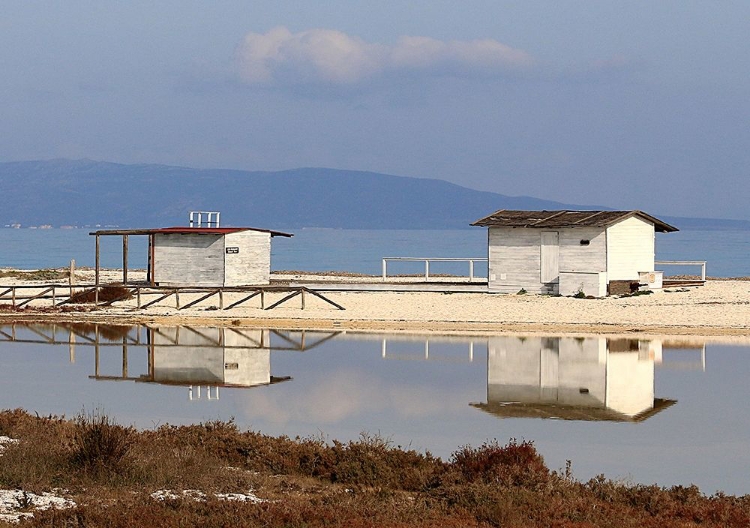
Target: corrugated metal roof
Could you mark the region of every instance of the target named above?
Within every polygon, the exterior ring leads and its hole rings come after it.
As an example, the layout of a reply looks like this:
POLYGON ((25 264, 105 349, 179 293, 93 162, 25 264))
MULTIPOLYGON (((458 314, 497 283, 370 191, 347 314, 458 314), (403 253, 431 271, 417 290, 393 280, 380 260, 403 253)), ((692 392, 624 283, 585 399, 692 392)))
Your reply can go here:
POLYGON ((166 228, 138 229, 127 229, 101 230, 90 233, 92 235, 140 235, 163 234, 186 234, 209 235, 222 235, 246 231, 252 231, 269 233, 273 236, 277 236, 292 237, 293 235, 288 233, 272 230, 249 227, 168 227, 166 228))
POLYGON ((657 232, 673 232, 679 229, 639 210, 625 211, 572 211, 568 210, 550 211, 498 210, 490 215, 480 219, 470 225, 488 227, 510 227, 547 229, 558 228, 587 227, 608 227, 626 219, 634 216, 653 223, 657 232))

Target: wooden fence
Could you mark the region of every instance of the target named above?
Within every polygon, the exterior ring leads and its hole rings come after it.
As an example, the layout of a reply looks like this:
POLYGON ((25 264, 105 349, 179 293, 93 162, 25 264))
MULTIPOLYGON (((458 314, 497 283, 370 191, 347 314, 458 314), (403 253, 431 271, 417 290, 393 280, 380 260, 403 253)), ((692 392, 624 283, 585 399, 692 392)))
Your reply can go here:
POLYGON ((61 284, 47 284, 45 285, 14 285, 0 286, 0 304, 8 303, 15 308, 22 308, 35 301, 50 301, 49 306, 54 307, 76 303, 76 299, 81 299, 90 294, 96 300, 92 302, 77 301, 81 304, 93 304, 97 306, 110 306, 116 302, 136 298, 134 310, 142 310, 170 299, 174 299, 174 306, 179 310, 187 309, 215 298, 218 302, 218 310, 229 310, 258 297, 261 309, 270 310, 296 297, 301 299, 301 309, 305 309, 308 294, 340 310, 346 309, 315 290, 302 286, 289 287, 285 286, 240 287, 214 288, 186 287, 163 288, 148 286, 138 286, 104 285, 99 287, 98 295, 96 285, 79 285, 75 287, 61 284), (104 301, 102 293, 108 288, 117 288, 122 294, 104 301), (282 298, 266 306, 267 294, 283 294, 282 298), (226 297, 232 293, 232 299, 226 297), (190 300, 185 302, 186 295, 190 300))

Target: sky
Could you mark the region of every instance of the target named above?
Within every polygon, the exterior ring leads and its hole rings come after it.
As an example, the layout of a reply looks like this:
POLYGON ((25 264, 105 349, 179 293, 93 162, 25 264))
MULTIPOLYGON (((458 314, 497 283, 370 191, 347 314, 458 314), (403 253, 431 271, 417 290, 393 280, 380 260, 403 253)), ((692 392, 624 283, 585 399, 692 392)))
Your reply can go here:
POLYGON ((626 209, 642 209, 654 214, 749 219, 750 177, 750 1, 498 1, 287 1, 66 1, 4 0, 0 6, 0 161, 83 158, 124 163, 155 163, 195 167, 270 170, 315 167, 360 170, 445 180, 479 190, 626 209))

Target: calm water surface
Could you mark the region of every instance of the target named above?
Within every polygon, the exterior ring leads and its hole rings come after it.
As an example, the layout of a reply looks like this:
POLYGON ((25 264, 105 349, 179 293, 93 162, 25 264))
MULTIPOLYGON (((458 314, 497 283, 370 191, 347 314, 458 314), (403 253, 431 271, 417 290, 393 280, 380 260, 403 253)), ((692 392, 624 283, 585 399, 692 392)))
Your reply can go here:
POLYGON ((393 443, 448 458, 457 447, 513 438, 533 440, 552 469, 560 469, 570 458, 576 476, 584 480, 602 472, 609 477, 663 485, 696 483, 706 492, 750 493, 750 415, 749 411, 750 344, 715 344, 710 342, 550 336, 423 336, 204 328, 19 325, 0 325, 0 408, 23 408, 33 412, 72 415, 99 407, 119 422, 148 428, 163 424, 185 424, 217 419, 235 419, 240 427, 275 435, 319 436, 347 440, 366 432, 390 439, 393 443))
MULTIPOLYGON (((485 257, 487 252, 487 231, 481 228, 454 230, 353 230, 313 229, 285 229, 295 234, 292 239, 274 238, 272 246, 272 270, 339 270, 375 274, 380 274, 382 257, 485 257)), ((62 230, 0 229, 0 267, 31 269, 67 266, 72 258, 80 266, 94 266, 95 242, 85 229, 62 230)), ((658 234, 656 242, 657 260, 707 260, 709 276, 726 277, 750 275, 750 265, 746 256, 750 253, 750 231, 742 230, 707 231, 688 230, 675 233, 658 234)), ((101 237, 101 257, 103 267, 120 267, 122 263, 121 237, 101 237)), ((131 267, 146 268, 147 240, 142 236, 132 236, 130 240, 129 263, 131 267)), ((467 264, 434 263, 430 269, 435 273, 468 273, 467 264)), ((419 273, 424 269, 421 263, 396 263, 388 265, 393 273, 419 273)), ((698 272, 696 267, 671 267, 664 270, 669 274, 698 272)), ((486 275, 486 269, 477 264, 476 273, 486 275)))

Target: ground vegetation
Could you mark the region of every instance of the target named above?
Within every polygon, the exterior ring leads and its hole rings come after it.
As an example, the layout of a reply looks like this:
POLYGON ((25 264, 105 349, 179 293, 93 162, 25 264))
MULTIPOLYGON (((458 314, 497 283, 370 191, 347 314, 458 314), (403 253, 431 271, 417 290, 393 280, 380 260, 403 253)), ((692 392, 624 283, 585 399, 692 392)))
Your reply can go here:
POLYGON ((366 434, 350 442, 328 441, 322 438, 270 437, 254 431, 242 431, 231 421, 185 426, 163 425, 147 431, 117 424, 101 412, 84 413, 72 419, 35 416, 21 410, 0 411, 0 438, 5 438, 0 455, 0 490, 14 490, 18 511, 33 513, 20 521, 24 526, 109 527, 163 526, 304 527, 331 526, 364 527, 692 527, 742 527, 750 525, 750 496, 704 495, 695 486, 657 487, 615 481, 602 476, 583 482, 575 479, 570 465, 557 471, 548 468, 532 442, 512 440, 458 448, 448 460, 392 445, 386 439, 366 434), (60 507, 34 509, 33 497, 56 493, 67 501, 60 507))

